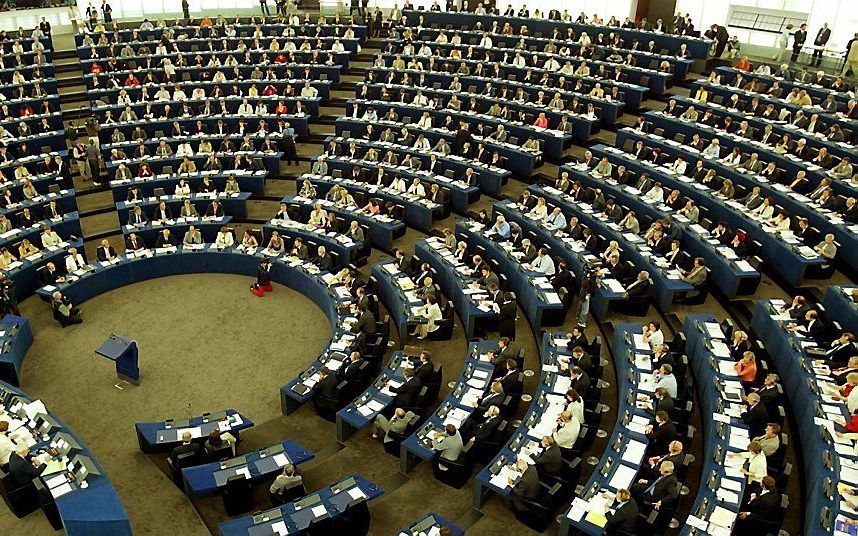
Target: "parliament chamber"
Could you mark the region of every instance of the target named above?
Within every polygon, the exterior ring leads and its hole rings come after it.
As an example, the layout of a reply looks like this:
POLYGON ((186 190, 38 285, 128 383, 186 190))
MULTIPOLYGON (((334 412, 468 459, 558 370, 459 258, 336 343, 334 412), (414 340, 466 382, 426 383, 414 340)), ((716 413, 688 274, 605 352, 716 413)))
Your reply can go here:
POLYGON ((353 0, 349 3, 305 0, 71 0, 8 4, 0 13, 0 492, 0 529, 9 534, 89 536, 147 534, 250 536, 309 534, 448 536, 465 534, 814 536, 858 534, 858 66, 858 22, 848 0, 744 0, 717 6, 700 0, 517 1, 353 0))

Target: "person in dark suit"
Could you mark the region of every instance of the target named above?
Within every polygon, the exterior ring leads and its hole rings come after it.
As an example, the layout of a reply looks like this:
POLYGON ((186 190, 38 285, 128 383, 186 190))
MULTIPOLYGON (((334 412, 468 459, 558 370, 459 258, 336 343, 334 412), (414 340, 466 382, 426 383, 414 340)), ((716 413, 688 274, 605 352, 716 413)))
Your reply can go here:
POLYGON ((799 29, 795 32, 792 50, 791 61, 792 63, 796 63, 798 59, 800 53, 806 41, 807 37, 807 24, 802 24, 799 29))
POLYGON ((510 485, 514 484, 508 499, 510 504, 515 510, 520 511, 526 510, 526 506, 522 499, 534 500, 539 496, 540 487, 537 469, 529 465, 524 459, 518 459, 515 465, 516 469, 523 473, 517 482, 514 483, 510 478, 510 485))
POLYGON ((368 334, 372 334, 376 332, 376 322, 375 317, 372 312, 367 309, 366 305, 362 304, 358 304, 358 320, 351 328, 352 333, 362 332, 368 334))
POLYGON ((63 278, 63 274, 53 262, 48 262, 44 267, 39 269, 37 273, 39 280, 42 285, 54 285, 63 278))
POLYGON ((114 248, 107 239, 103 239, 100 246, 97 250, 97 260, 103 262, 112 260, 116 258, 116 252, 114 248))
POLYGON ((200 444, 192 442, 192 435, 188 432, 184 432, 182 435, 182 443, 172 449, 169 460, 175 468, 178 464, 178 459, 179 455, 187 453, 194 453, 193 458, 194 462, 198 461, 202 450, 200 444))
POLYGON ((662 387, 657 387, 653 395, 653 400, 644 402, 644 404, 646 411, 655 417, 658 412, 666 412, 670 417, 675 407, 674 399, 668 393, 666 388, 662 387))
POLYGON ((760 494, 752 493, 748 502, 744 509, 739 513, 734 530, 734 534, 752 534, 761 523, 771 521, 776 521, 781 514, 780 505, 781 504, 780 495, 776 487, 776 482, 774 478, 770 476, 764 476, 761 482, 762 488, 760 494))
POLYGON ((749 437, 755 437, 763 434, 768 422, 768 415, 764 405, 761 404, 760 397, 757 393, 751 393, 744 399, 749 408, 741 414, 741 419, 749 428, 749 437))
POLYGON ((586 398, 586 394, 590 387, 590 379, 587 373, 581 368, 577 366, 572 366, 570 369, 571 383, 570 387, 574 389, 582 398, 586 398))
POLYGON ((572 349, 571 361, 569 361, 569 365, 578 367, 584 371, 587 372, 591 371, 593 366, 591 357, 587 354, 581 346, 577 346, 572 349))
POLYGON ((513 359, 506 359, 506 373, 498 379, 503 387, 504 392, 511 393, 519 380, 519 372, 517 362, 513 359))
POLYGON ((539 474, 543 475, 555 476, 559 475, 562 469, 563 460, 560 448, 554 439, 551 435, 545 435, 540 442, 543 450, 534 460, 535 465, 539 474))
POLYGON ((662 455, 649 457, 642 466, 638 476, 638 483, 647 484, 659 477, 659 469, 662 462, 669 461, 674 464, 675 468, 681 466, 685 458, 683 450, 683 445, 679 440, 674 440, 669 444, 667 452, 662 455))
POLYGON ((463 440, 478 446, 483 443, 490 440, 495 433, 501 422, 500 411, 498 406, 492 404, 481 416, 477 415, 473 415, 474 419, 469 418, 465 423, 460 430, 463 440))
POLYGON ((421 381, 415 375, 413 369, 407 368, 402 371, 406 381, 397 387, 393 387, 389 390, 396 395, 391 406, 401 408, 406 408, 414 406, 422 385, 421 381))
POLYGON ((434 372, 434 365, 431 359, 431 354, 425 350, 419 354, 419 364, 414 368, 415 376, 424 384, 429 382, 434 372))
POLYGON ((511 293, 507 292, 503 294, 503 302, 500 307, 498 324, 499 336, 511 339, 515 339, 516 328, 515 324, 517 315, 517 305, 511 293))
POLYGON ((320 270, 325 271, 330 271, 333 265, 333 259, 330 254, 328 254, 324 246, 319 246, 317 250, 317 255, 313 258, 311 262, 317 266, 320 270))
POLYGON ((615 534, 617 530, 627 533, 636 533, 637 523, 638 506, 628 489, 619 489, 616 494, 617 505, 614 510, 606 513, 605 535, 615 534))
POLYGON ((32 480, 40 476, 42 472, 46 469, 46 465, 37 460, 31 461, 27 459, 29 454, 29 450, 25 445, 16 452, 11 454, 9 458, 8 471, 9 475, 17 487, 22 487, 32 485, 32 480))
POLYGON ((660 455, 668 451, 669 445, 677 436, 677 431, 667 412, 663 411, 658 411, 655 416, 655 424, 648 426, 646 435, 649 440, 649 444, 647 448, 648 453, 656 455, 660 455))
POLYGON ((147 248, 142 239, 135 234, 136 233, 131 233, 125 240, 126 251, 135 251, 147 248))
POLYGON ((320 395, 326 398, 333 398, 336 390, 337 383, 338 383, 336 378, 327 367, 322 367, 319 371, 319 380, 315 386, 314 391, 316 396, 320 395))
POLYGON ((674 502, 679 494, 679 484, 674 473, 674 464, 669 461, 664 461, 659 467, 659 476, 654 480, 646 484, 636 483, 631 490, 633 494, 646 508, 659 510, 663 504, 674 502))
POLYGON ((353 351, 344 361, 342 367, 337 372, 336 376, 339 381, 352 381, 357 379, 360 373, 360 369, 365 361, 359 352, 353 351))
POLYGON ((159 234, 156 243, 156 248, 167 248, 176 246, 176 241, 174 237, 170 234, 170 229, 163 229, 159 234))

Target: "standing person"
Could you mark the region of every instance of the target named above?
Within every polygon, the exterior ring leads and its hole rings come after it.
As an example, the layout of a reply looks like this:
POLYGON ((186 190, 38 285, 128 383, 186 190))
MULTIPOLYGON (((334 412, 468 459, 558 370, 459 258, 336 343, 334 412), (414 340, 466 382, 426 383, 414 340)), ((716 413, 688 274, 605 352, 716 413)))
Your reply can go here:
POLYGON ((267 0, 258 0, 260 1, 261 11, 264 16, 270 16, 270 12, 267 4, 267 0))
POLYGON ((778 38, 777 43, 778 53, 771 59, 779 64, 784 62, 787 54, 787 50, 789 43, 790 33, 794 26, 790 23, 783 28, 778 38))
POLYGON ((80 174, 84 179, 92 176, 88 168, 86 157, 87 153, 86 147, 81 140, 77 140, 75 144, 72 147, 72 158, 76 164, 80 174))
POLYGON ((113 11, 112 7, 108 4, 106 0, 103 0, 101 9, 103 14, 103 20, 106 25, 112 22, 112 11, 113 11))
POLYGON ((52 49, 52 43, 51 24, 47 21, 45 17, 42 17, 40 22, 39 27, 43 34, 48 37, 52 49))
POLYGON ((589 305, 592 294, 596 291, 596 275, 597 271, 595 269, 591 269, 582 280, 580 289, 579 290, 579 305, 577 315, 577 323, 579 326, 586 327, 587 317, 589 310, 589 305))
POLYGON ((842 75, 846 76, 851 71, 853 75, 858 73, 858 34, 856 34, 856 38, 851 40, 850 45, 845 60, 842 75))
POLYGON ((101 171, 100 166, 100 150, 96 137, 90 137, 88 145, 86 147, 86 153, 87 165, 94 184, 99 185, 101 171))
POLYGON ((826 21, 818 32, 814 40, 814 45, 820 48, 814 49, 811 61, 811 65, 817 67, 821 66, 822 56, 822 51, 824 47, 830 39, 831 31, 826 21))
POLYGON ((797 63, 799 55, 806 41, 807 37, 807 24, 802 24, 799 29, 799 30, 795 32, 794 36, 791 59, 791 63, 797 63))
POLYGON ((261 298, 265 292, 272 292, 273 290, 272 281, 270 273, 272 264, 269 259, 263 259, 258 266, 257 275, 257 282, 251 286, 251 292, 261 298))
POLYGON ((190 19, 189 10, 189 4, 188 0, 182 0, 182 3, 183 17, 186 21, 190 19))
POLYGON ((17 316, 20 316, 16 294, 13 281, 6 277, 5 273, 0 272, 0 313, 4 314, 13 314, 17 316))

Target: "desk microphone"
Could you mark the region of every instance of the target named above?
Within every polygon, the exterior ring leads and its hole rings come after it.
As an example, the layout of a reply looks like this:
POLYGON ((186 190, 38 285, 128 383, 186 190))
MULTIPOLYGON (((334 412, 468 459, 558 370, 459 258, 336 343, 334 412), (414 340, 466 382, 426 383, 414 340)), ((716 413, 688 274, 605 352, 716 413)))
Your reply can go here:
POLYGON ((189 400, 188 407, 188 415, 189 419, 192 418, 192 406, 190 401, 189 400))

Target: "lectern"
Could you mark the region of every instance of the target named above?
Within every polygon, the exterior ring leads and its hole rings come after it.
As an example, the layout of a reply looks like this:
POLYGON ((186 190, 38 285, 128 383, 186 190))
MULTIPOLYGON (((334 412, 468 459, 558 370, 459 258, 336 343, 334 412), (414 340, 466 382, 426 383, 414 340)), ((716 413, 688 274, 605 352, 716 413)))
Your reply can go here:
POLYGON ((114 333, 111 333, 107 340, 99 347, 94 351, 98 354, 110 360, 115 362, 117 375, 120 379, 139 386, 138 350, 135 340, 134 342, 114 333))

